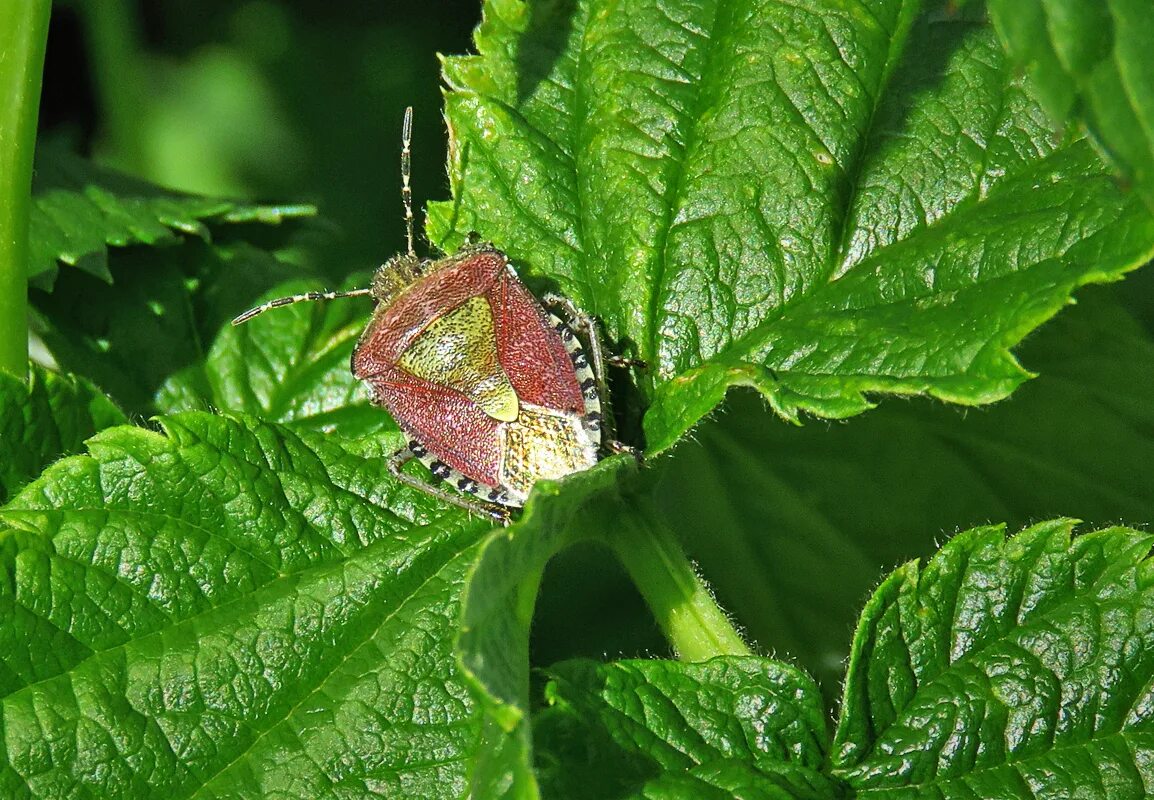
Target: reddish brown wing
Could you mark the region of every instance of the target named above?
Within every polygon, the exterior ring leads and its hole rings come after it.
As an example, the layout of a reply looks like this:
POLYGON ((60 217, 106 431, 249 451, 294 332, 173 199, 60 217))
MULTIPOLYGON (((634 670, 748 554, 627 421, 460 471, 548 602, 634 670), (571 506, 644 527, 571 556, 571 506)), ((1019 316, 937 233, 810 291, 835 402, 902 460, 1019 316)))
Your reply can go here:
POLYGON ((497 428, 498 422, 484 413, 470 400, 458 392, 411 375, 395 367, 387 367, 366 380, 373 386, 377 401, 387 407, 398 424, 404 431, 424 445, 428 452, 469 478, 491 486, 498 486, 501 444, 497 428))
POLYGON ((481 251, 432 272, 407 289, 389 306, 375 312, 353 355, 352 372, 358 379, 366 380, 384 367, 392 365, 422 331, 437 318, 459 306, 468 299, 486 293, 499 275, 505 274, 506 257, 498 251, 481 251))
POLYGON ((507 259, 498 251, 482 251, 464 257, 433 272, 418 281, 386 308, 378 309, 354 351, 351 365, 354 376, 373 385, 376 401, 387 407, 401 428, 424 445, 428 452, 468 477, 491 486, 499 485, 500 444, 497 432, 497 422, 480 410, 469 398, 450 388, 416 377, 395 367, 396 360, 432 322, 470 298, 482 294, 504 270, 507 259))
POLYGON ((548 408, 580 414, 584 414, 585 404, 572 362, 560 337, 535 299, 515 276, 504 269, 485 294, 493 311, 499 358, 520 400, 548 408))

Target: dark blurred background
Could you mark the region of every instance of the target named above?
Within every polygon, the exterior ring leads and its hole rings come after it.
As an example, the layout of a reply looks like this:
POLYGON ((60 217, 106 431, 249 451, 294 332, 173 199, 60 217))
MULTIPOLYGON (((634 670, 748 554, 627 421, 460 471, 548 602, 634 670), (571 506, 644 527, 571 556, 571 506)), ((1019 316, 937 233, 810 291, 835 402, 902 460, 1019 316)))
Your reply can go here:
POLYGON ((335 229, 325 267, 336 274, 372 268, 403 246, 398 158, 401 117, 406 104, 415 107, 413 167, 415 205, 448 197, 438 55, 470 52, 471 34, 480 18, 480 0, 431 0, 424 2, 221 0, 57 0, 51 25, 41 115, 41 135, 124 171, 170 188, 212 195, 277 202, 313 202, 335 229))

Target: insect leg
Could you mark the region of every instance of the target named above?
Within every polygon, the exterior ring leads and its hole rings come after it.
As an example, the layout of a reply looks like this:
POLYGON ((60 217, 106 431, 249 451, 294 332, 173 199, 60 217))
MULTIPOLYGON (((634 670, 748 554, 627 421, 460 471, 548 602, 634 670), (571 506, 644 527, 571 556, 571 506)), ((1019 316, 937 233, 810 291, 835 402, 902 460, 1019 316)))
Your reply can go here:
POLYGON ((554 294, 546 294, 541 298, 545 305, 563 314, 568 325, 583 335, 588 345, 591 364, 603 396, 607 396, 604 369, 605 359, 604 350, 595 319, 581 309, 569 298, 554 294))
MULTIPOLYGON (((570 327, 581 333, 588 344, 589 357, 600 396, 606 401, 607 411, 611 412, 605 368, 606 363, 622 366, 644 366, 644 362, 612 356, 606 357, 601 337, 595 318, 583 311, 569 298, 553 294, 546 294, 542 298, 545 305, 561 313, 570 327)), ((629 453, 640 460, 641 454, 637 449, 616 440, 614 427, 611 413, 605 413, 603 420, 604 431, 602 442, 606 448, 616 453, 629 453)))
POLYGON ((509 512, 502 507, 494 504, 488 504, 457 495, 420 479, 406 474, 402 471, 402 467, 411 460, 418 457, 413 451, 410 446, 406 445, 395 452, 388 461, 388 470, 399 482, 419 490, 445 502, 463 509, 473 514, 484 517, 503 525, 508 525, 510 521, 509 512))

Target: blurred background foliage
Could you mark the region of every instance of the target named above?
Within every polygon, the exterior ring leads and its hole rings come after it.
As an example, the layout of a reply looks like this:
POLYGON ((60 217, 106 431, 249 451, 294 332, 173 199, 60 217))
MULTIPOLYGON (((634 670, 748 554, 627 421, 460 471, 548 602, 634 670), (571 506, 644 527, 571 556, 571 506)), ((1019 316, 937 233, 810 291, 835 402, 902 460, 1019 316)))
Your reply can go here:
MULTIPOLYGON (((833 694, 858 608, 885 571, 910 558, 927 555, 952 532, 992 521, 1016 528, 1065 513, 1097 526, 1115 522, 1141 525, 1154 518, 1154 502, 1135 463, 1154 463, 1154 345, 1154 280, 1146 269, 1117 286, 1084 289, 1079 305, 1033 335, 1020 352, 1024 365, 1042 374, 1010 400, 987 409, 963 410, 924 400, 885 400, 881 409, 844 423, 811 422, 798 429, 774 417, 757 398, 738 394, 672 454, 647 470, 668 523, 681 537, 727 608, 763 652, 795 660, 815 673, 833 694)), ((105 165, 175 189, 227 197, 317 204, 321 220, 297 234, 294 260, 337 286, 373 268, 403 247, 398 160, 401 109, 415 106, 413 169, 415 205, 448 197, 438 53, 467 53, 480 12, 479 2, 297 2, 201 0, 60 0, 55 6, 49 42, 41 119, 41 145, 62 144, 105 165)), ((570 656, 666 655, 667 647, 638 596, 608 553, 589 543, 562 554, 549 566, 534 627, 534 663, 541 666, 570 656)), ((140 292, 141 302, 177 288, 194 270, 141 268, 146 254, 129 248, 116 254, 112 269, 131 276, 109 287, 75 274, 37 302, 71 305, 83 315, 102 314, 95 291, 140 292)), ((226 319, 283 276, 277 264, 223 263, 215 256, 197 269, 249 271, 221 284, 218 306, 197 315, 206 342, 226 319)), ((160 331, 131 353, 148 377, 134 401, 138 415, 166 377, 204 357, 201 343, 166 341, 160 331)), ((206 248, 193 242, 182 258, 201 260, 206 248)))
POLYGON ((171 188, 214 196, 314 202, 335 231, 320 259, 326 271, 341 275, 371 268, 403 246, 398 158, 401 114, 406 104, 415 107, 413 166, 415 204, 447 196, 444 124, 442 120, 438 53, 465 53, 480 15, 479 3, 447 0, 419 3, 346 0, 340 3, 206 0, 61 0, 55 4, 50 32, 40 130, 102 163, 171 188))

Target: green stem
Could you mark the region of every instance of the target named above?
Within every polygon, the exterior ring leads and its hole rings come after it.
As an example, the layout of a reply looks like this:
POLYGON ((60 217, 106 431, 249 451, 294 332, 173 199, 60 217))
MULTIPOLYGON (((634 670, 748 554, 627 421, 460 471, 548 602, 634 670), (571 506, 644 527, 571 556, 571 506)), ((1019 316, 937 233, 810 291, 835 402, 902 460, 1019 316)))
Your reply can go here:
POLYGON ((0 198, 0 369, 23 378, 27 375, 28 354, 27 291, 28 238, 31 206, 31 183, 42 75, 51 5, 49 0, 0 0, 0 99, 0 198))
POLYGON ((656 509, 642 508, 625 515, 623 524, 604 539, 614 551, 654 614, 659 625, 682 660, 700 661, 721 655, 751 655, 751 651, 714 599, 669 528, 657 522, 656 509))

